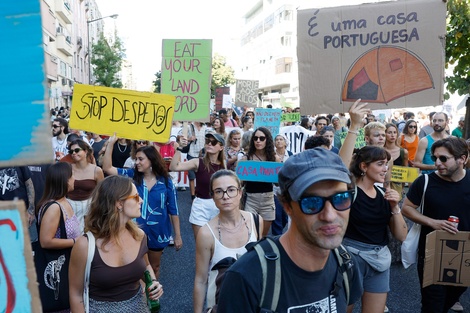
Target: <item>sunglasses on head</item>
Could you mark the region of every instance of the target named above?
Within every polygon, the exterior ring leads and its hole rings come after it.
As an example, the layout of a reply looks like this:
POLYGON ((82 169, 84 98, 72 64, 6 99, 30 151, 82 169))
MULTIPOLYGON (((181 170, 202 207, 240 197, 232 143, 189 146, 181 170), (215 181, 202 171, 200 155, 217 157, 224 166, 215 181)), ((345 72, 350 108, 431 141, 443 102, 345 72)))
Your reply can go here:
POLYGON ((321 212, 324 208, 326 201, 330 201, 333 207, 338 211, 344 211, 349 209, 352 203, 353 197, 355 190, 349 190, 347 191, 339 192, 332 195, 328 197, 314 196, 310 196, 301 198, 298 202, 301 210, 304 214, 311 215, 317 214, 321 212))
POLYGON ((205 144, 209 144, 209 143, 213 146, 217 145, 219 142, 215 139, 205 138, 205 144))
POLYGON ((135 193, 137 194, 131 195, 125 198, 125 200, 132 199, 133 199, 138 202, 139 202, 140 198, 140 197, 139 193, 135 193))
POLYGON ((253 136, 254 141, 258 141, 258 140, 262 142, 264 142, 266 140, 266 136, 253 136))
POLYGON ((432 157, 431 155, 431 160, 434 162, 438 161, 436 160, 438 159, 443 163, 447 162, 451 157, 443 156, 441 156, 437 157, 433 155, 432 157))
POLYGON ((68 150, 69 154, 78 153, 82 150, 84 149, 81 148, 77 148, 73 149, 70 149, 68 150))

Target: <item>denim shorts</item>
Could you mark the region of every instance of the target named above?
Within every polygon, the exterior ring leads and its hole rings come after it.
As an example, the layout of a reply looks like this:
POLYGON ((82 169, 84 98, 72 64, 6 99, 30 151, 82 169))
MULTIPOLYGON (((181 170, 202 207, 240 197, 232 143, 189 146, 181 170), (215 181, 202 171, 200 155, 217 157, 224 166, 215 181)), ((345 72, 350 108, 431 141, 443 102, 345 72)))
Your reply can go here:
MULTIPOLYGON (((362 282, 363 286, 365 292, 374 293, 388 293, 390 290, 390 268, 389 268, 382 272, 377 271, 362 258, 358 255, 356 255, 356 262, 361 273, 362 282)), ((344 238, 343 245, 347 247, 350 246, 362 251, 373 250, 374 248, 381 247, 376 245, 368 244, 344 238)))

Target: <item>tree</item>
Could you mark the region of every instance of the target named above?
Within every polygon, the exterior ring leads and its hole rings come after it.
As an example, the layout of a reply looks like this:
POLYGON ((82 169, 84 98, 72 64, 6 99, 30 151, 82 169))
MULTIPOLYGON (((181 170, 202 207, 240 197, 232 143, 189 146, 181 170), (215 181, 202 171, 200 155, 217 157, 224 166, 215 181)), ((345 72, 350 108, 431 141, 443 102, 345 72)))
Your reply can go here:
MULTIPOLYGON (((447 84, 447 90, 452 93, 457 92, 459 95, 470 94, 470 43, 468 39, 470 36, 470 8, 467 0, 449 0, 447 4, 447 18, 446 51, 446 69, 453 66, 452 75, 447 76, 445 80, 447 84)), ((464 131, 464 138, 468 138, 470 127, 470 96, 466 104, 466 115, 464 131)), ((449 99, 449 93, 445 93, 445 99, 449 99)))
POLYGON ((111 46, 108 41, 102 33, 97 43, 92 46, 92 54, 91 63, 93 66, 93 73, 95 77, 95 84, 109 87, 120 88, 123 86, 121 78, 118 74, 121 70, 122 59, 125 57, 123 44, 120 38, 119 38, 115 32, 115 39, 111 46))
POLYGON ((152 82, 155 87, 154 90, 155 93, 161 93, 161 71, 159 71, 155 74, 156 77, 155 81, 152 82))
POLYGON ((232 67, 226 64, 226 58, 216 53, 212 60, 212 71, 211 94, 211 98, 215 98, 215 92, 216 88, 221 87, 225 87, 231 84, 235 83, 234 75, 234 71, 232 67))

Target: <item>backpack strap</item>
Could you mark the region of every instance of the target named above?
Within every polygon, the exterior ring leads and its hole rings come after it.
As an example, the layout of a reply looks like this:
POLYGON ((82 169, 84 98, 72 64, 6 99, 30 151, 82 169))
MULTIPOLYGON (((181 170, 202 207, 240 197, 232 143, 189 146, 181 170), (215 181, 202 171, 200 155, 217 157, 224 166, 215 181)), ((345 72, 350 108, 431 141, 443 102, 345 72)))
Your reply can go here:
POLYGON ((263 282, 263 286, 260 304, 260 313, 276 312, 280 294, 281 282, 281 269, 279 249, 273 239, 266 237, 253 247, 258 255, 262 271, 263 282))
POLYGON ((255 213, 252 213, 256 231, 257 231, 257 239, 259 240, 261 239, 260 226, 259 218, 259 214, 255 213))
MULTIPOLYGON (((339 266, 338 273, 343 275, 337 275, 342 277, 342 281, 344 282, 344 286, 346 295, 346 304, 349 305, 350 293, 350 278, 347 272, 351 272, 353 264, 351 260, 351 256, 344 246, 340 245, 339 247, 334 249, 334 252, 338 262, 339 266)), ((340 286, 341 281, 338 282, 338 278, 335 283, 335 287, 333 291, 340 286)))

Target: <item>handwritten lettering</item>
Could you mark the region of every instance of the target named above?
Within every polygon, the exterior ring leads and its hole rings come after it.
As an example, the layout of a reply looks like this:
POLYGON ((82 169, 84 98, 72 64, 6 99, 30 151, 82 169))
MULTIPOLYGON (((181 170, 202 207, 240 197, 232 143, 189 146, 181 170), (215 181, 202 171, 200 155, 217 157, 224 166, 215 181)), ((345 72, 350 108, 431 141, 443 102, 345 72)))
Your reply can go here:
POLYGON ((259 81, 245 80, 236 80, 236 86, 235 105, 239 106, 250 105, 256 105, 258 101, 258 97, 259 81))

